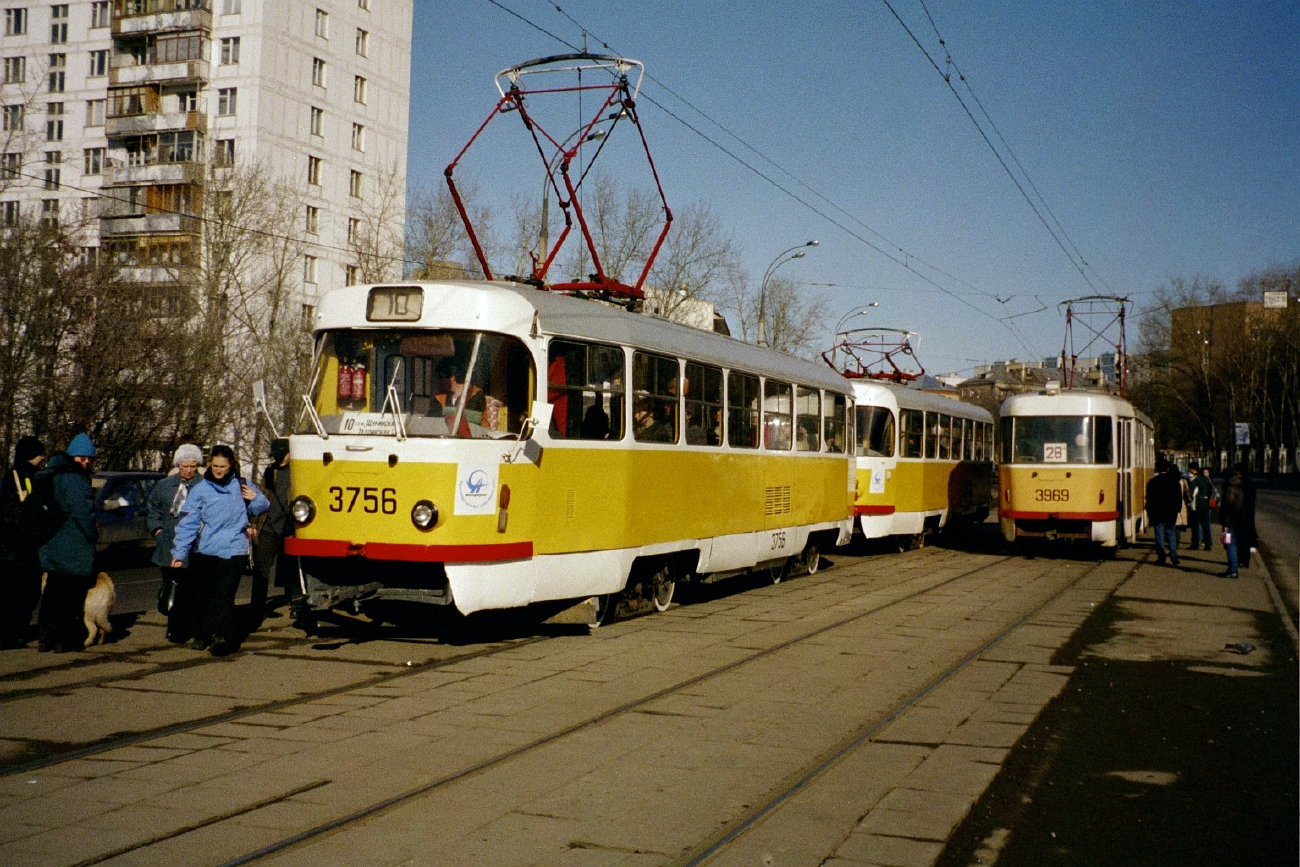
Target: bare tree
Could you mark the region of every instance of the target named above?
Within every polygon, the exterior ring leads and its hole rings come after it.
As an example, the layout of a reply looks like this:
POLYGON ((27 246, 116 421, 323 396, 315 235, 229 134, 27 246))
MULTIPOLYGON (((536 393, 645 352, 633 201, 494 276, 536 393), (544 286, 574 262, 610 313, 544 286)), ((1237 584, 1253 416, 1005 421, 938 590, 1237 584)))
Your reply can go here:
MULTIPOLYGON (((407 220, 410 229, 406 241, 406 257, 414 279, 432 279, 466 273, 482 276, 481 269, 471 247, 464 223, 452 197, 445 185, 439 185, 432 192, 426 191, 414 196, 408 209, 407 220)), ((464 181, 457 186, 481 242, 491 240, 491 210, 477 204, 477 187, 472 181, 464 181)))
POLYGON ((348 247, 357 268, 356 281, 360 283, 375 283, 399 279, 404 270, 405 241, 401 219, 405 194, 403 179, 395 163, 375 174, 371 182, 374 188, 365 197, 348 237, 348 247))

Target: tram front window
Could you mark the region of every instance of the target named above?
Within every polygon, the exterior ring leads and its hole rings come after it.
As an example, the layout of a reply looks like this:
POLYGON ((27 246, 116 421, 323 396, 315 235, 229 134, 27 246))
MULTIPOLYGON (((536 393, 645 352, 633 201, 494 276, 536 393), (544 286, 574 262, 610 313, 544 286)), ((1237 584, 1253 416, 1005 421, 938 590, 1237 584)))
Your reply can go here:
POLYGON ((1111 419, 1107 417, 1048 416, 1044 417, 1018 416, 1003 420, 1004 429, 1009 421, 1012 426, 1010 441, 1012 445, 1011 463, 1056 463, 1109 464, 1113 461, 1112 452, 1111 419))
MULTIPOLYGON (((398 410, 405 435, 416 437, 502 438, 518 433, 532 403, 535 378, 531 356, 520 340, 504 335, 470 331, 396 329, 328 332, 319 338, 311 399, 324 431, 329 434, 391 436, 398 432, 398 410)), ((299 433, 316 433, 316 421, 305 414, 296 428, 299 433)))

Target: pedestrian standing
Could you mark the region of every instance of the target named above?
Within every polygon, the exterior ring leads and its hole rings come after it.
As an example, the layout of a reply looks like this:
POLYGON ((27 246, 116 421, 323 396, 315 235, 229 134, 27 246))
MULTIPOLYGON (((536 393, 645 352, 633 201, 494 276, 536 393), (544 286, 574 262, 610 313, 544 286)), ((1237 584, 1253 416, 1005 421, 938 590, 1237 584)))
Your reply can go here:
POLYGON ((89 436, 83 432, 73 438, 66 451, 52 455, 46 472, 51 474, 54 497, 66 518, 59 530, 39 551, 40 564, 46 573, 46 583, 38 620, 41 629, 40 650, 63 652, 80 650, 85 637, 83 615, 86 594, 93 584, 93 564, 97 535, 92 513, 93 493, 90 477, 96 450, 89 436))
POLYGON ((1245 523, 1245 504, 1244 471, 1240 464, 1230 469, 1224 483, 1219 511, 1219 520, 1223 530, 1222 540, 1227 560, 1227 569, 1223 574, 1224 578, 1234 579, 1238 578, 1240 547, 1243 543, 1243 527, 1245 523))
POLYGON ((267 596, 271 587, 280 586, 286 595, 292 597, 291 581, 296 580, 296 575, 291 575, 286 556, 283 551, 285 537, 293 533, 293 523, 289 511, 290 495, 289 441, 284 438, 275 438, 270 445, 271 464, 265 468, 262 478, 262 487, 270 502, 266 516, 256 535, 255 556, 255 569, 252 592, 252 623, 259 624, 265 616, 267 596))
POLYGON ((151 490, 147 503, 148 530, 156 542, 152 561, 159 566, 163 583, 159 598, 160 612, 168 615, 166 637, 173 643, 183 643, 193 637, 198 626, 192 588, 186 588, 187 563, 182 562, 182 568, 172 568, 172 551, 177 523, 189 494, 200 480, 198 469, 202 462, 202 451, 196 444, 183 444, 175 452, 173 461, 175 472, 157 482, 151 490))
POLYGON ((0 650, 25 647, 32 616, 41 595, 40 583, 42 571, 39 558, 39 547, 21 525, 20 506, 32 490, 32 480, 44 462, 45 447, 35 436, 24 436, 17 442, 13 464, 0 480, 0 585, 4 587, 4 603, 0 610, 0 650))
POLYGON ((1157 555, 1157 565, 1165 565, 1167 556, 1174 567, 1180 563, 1177 553, 1177 518, 1184 503, 1180 475, 1176 465, 1162 461, 1157 464, 1156 473, 1148 482, 1146 488, 1146 511, 1154 532, 1157 555))
POLYGON ((175 531, 171 565, 173 569, 183 568, 188 557, 191 574, 186 576, 195 587, 198 604, 203 610, 201 625, 189 644, 196 649, 209 649, 213 656, 224 656, 235 649, 234 599, 249 552, 249 517, 263 514, 270 508, 266 496, 240 479, 233 451, 228 445, 213 446, 208 468, 202 480, 188 496, 175 531))
POLYGON ((1213 484, 1208 476, 1208 466, 1203 470, 1194 463, 1189 467, 1191 478, 1189 483, 1191 502, 1189 521, 1191 528, 1190 546, 1194 551, 1198 546, 1202 546, 1208 552, 1212 547, 1211 509, 1215 491, 1213 484))

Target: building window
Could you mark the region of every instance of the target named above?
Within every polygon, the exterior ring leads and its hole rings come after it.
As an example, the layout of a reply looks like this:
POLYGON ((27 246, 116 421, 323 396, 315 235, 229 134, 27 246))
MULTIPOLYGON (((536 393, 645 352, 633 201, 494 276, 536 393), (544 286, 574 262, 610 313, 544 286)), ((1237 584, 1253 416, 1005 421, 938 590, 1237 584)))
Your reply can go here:
POLYGON ((198 110, 198 96, 197 91, 183 91, 176 94, 179 112, 193 112, 198 110))
POLYGON ((315 256, 308 254, 304 256, 304 283, 313 284, 317 283, 318 260, 315 256))
POLYGON ((237 88, 224 88, 218 90, 218 109, 217 114, 220 116, 231 116, 236 113, 237 103, 237 88))
POLYGON ((316 234, 319 232, 319 210, 318 206, 306 205, 306 214, 305 229, 307 233, 316 234))
POLYGON ((368 40, 369 36, 368 31, 358 28, 356 32, 356 37, 355 50, 357 54, 363 57, 368 57, 368 40))
POLYGON ((91 6, 91 28, 97 28, 108 27, 111 21, 110 14, 110 3, 106 0, 95 0, 91 6))
POLYGON ((308 159, 307 182, 312 185, 320 185, 321 163, 321 158, 309 155, 308 159))
POLYGON ((59 221, 59 200, 55 199, 43 199, 41 202, 42 207, 41 212, 41 222, 46 225, 53 226, 57 226, 59 221))
POLYGON ((367 79, 361 76, 354 77, 354 102, 361 104, 367 104, 367 79))
POLYGON ((90 64, 88 73, 89 77, 97 77, 107 75, 109 66, 109 51, 106 49, 90 51, 89 54, 90 64))
POLYGON ((21 172, 23 161, 23 154, 19 152, 12 152, 3 154, 3 158, 0 162, 0 177, 9 178, 17 178, 21 172))
POLYGON ((329 13, 318 8, 316 11, 315 22, 315 30, 316 36, 324 39, 328 39, 329 21, 329 13))
POLYGON ((51 7, 51 34, 50 43, 55 44, 66 44, 68 32, 68 4, 56 4, 51 7))
POLYGON ((347 243, 351 245, 356 243, 359 237, 360 229, 360 218, 349 218, 347 225, 347 243))
POLYGON ((27 33, 27 11, 25 8, 5 9, 5 35, 22 35, 27 33))
POLYGON ((240 14, 241 10, 241 0, 222 0, 221 9, 221 14, 225 15, 240 14))
POLYGON ((3 109, 3 131, 10 132, 22 131, 24 128, 25 106, 21 105, 6 105, 3 109))
POLYGON ((64 104, 60 102, 56 103, 47 103, 47 141, 52 142, 62 141, 64 132, 63 116, 64 112, 64 104))
POLYGON ((104 125, 105 119, 106 99, 98 99, 96 100, 87 100, 86 105, 86 119, 85 124, 87 127, 104 125))
POLYGON ((62 93, 65 89, 66 54, 49 54, 48 89, 50 93, 62 93))
POLYGON ((319 58, 313 58, 312 75, 312 84, 321 87, 326 87, 326 61, 319 58))
POLYGON ((347 265, 345 268, 345 285, 354 285, 358 283, 359 273, 359 267, 355 265, 347 265))
POLYGON ((365 148, 365 126, 358 123, 352 123, 352 149, 364 152, 365 148))
POLYGON ((21 83, 25 81, 25 57, 6 57, 4 60, 4 83, 21 83))
POLYGON ((20 217, 20 203, 16 201, 7 201, 3 203, 3 220, 5 225, 12 226, 18 224, 20 217))
POLYGON ((105 153, 105 148, 99 147, 85 149, 84 154, 84 175, 100 175, 102 172, 105 153))
POLYGON ((220 39, 220 65, 238 65, 240 58, 240 37, 229 37, 220 39))
POLYGON ((362 172, 355 170, 351 170, 350 174, 349 191, 350 196, 360 198, 362 194, 362 172))
POLYGON ((323 136, 323 109, 313 106, 310 110, 310 131, 312 135, 319 136, 323 136))
POLYGON ((56 191, 60 188, 61 174, 61 169, 57 167, 46 168, 44 175, 44 189, 52 191, 56 191))

